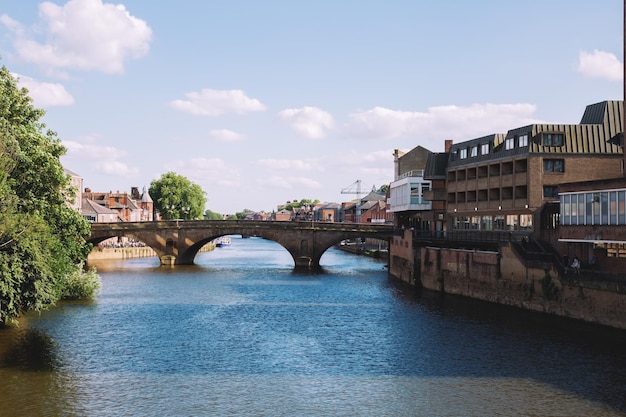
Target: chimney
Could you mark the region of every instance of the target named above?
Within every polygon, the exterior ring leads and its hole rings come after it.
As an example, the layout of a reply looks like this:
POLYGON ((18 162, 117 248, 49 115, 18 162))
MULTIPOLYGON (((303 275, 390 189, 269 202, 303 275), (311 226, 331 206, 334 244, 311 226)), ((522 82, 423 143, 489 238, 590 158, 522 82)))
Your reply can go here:
MULTIPOLYGON (((444 144, 445 152, 448 153, 449 153, 451 148, 453 144, 453 140, 448 139, 446 140, 445 141, 445 146, 444 144)), ((626 3, 626 0, 625 1, 626 3)))

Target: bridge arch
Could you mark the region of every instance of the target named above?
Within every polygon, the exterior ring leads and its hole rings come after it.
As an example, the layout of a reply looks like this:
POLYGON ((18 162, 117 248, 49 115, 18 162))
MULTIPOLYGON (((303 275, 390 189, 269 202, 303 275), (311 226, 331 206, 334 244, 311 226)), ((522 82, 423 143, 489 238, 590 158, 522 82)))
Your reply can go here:
POLYGON ((163 264, 174 265, 184 265, 193 264, 196 255, 205 244, 219 237, 227 235, 246 235, 262 237, 273 241, 284 247, 292 256, 296 268, 319 268, 322 255, 327 249, 343 240, 370 237, 381 239, 388 239, 394 234, 394 227, 387 225, 369 225, 359 224, 259 221, 183 221, 98 223, 92 224, 90 242, 101 241, 108 237, 128 236, 143 242, 155 251, 163 264))

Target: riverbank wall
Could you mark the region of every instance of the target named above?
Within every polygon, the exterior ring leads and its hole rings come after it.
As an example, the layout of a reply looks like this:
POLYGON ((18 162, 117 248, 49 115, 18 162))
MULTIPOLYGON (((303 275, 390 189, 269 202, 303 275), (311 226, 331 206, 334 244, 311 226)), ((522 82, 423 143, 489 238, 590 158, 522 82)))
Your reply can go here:
POLYGON ((413 247, 411 235, 395 238, 390 248, 390 260, 389 273, 394 277, 415 286, 442 293, 453 294, 579 320, 626 330, 626 281, 597 280, 582 273, 563 275, 553 268, 551 263, 538 261, 526 262, 517 255, 509 242, 502 242, 496 250, 474 250, 427 246, 413 247))
MULTIPOLYGON (((158 256, 154 250, 147 246, 137 247, 101 248, 103 247, 96 246, 88 256, 87 261, 102 260, 117 260, 138 258, 153 257, 158 256)), ((215 244, 205 244, 200 250, 200 252, 210 251, 216 248, 215 244)))
POLYGON ((131 247, 109 248, 103 248, 95 247, 88 256, 87 260, 102 260, 129 259, 136 258, 153 257, 157 256, 154 250, 148 247, 131 247))

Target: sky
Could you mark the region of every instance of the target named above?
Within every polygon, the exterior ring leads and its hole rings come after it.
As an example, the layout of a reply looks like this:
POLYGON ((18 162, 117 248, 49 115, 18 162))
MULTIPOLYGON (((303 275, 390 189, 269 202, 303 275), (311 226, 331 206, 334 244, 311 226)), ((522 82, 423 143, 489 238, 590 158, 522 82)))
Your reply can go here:
POLYGON ((35 106, 47 110, 43 120, 68 150, 61 163, 84 179, 84 186, 96 192, 140 190, 169 171, 186 177, 206 191, 207 209, 227 215, 247 209, 270 212, 288 201, 308 199, 342 203, 393 181, 393 150, 409 151, 417 146, 443 153, 446 138, 457 143, 535 123, 579 123, 586 105, 606 100, 623 100, 623 3, 618 0, 536 0, 514 1, 490 0, 327 0, 305 1, 273 0, 124 0, 112 2, 100 0, 0 0, 0 60, 29 92, 35 106))

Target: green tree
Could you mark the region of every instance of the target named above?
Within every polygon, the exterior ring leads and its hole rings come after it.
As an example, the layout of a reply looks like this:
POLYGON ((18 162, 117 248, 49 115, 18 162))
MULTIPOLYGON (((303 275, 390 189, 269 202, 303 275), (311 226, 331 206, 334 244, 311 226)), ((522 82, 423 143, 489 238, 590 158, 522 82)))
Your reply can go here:
POLYGON ((152 181, 149 189, 149 193, 153 200, 156 210, 158 210, 163 220, 182 219, 198 219, 202 217, 206 201, 206 194, 199 185, 195 184, 185 177, 171 172, 162 175, 160 179, 152 181))
POLYGON ((222 220, 223 218, 222 214, 215 212, 212 211, 207 209, 204 214, 204 218, 207 220, 222 220))
POLYGON ((70 276, 81 276, 83 263, 92 246, 84 240, 89 234, 89 224, 81 215, 66 204, 67 199, 75 198, 75 191, 71 187, 70 177, 65 173, 59 158, 67 152, 53 131, 48 130, 40 120, 45 112, 34 107, 26 89, 20 89, 7 68, 3 66, 0 70, 0 290, 0 323, 7 324, 25 311, 45 309, 61 298, 70 276))
POLYGON ((292 211, 296 208, 309 206, 310 207, 315 205, 321 202, 317 199, 313 200, 307 199, 301 199, 303 200, 293 202, 285 205, 283 208, 287 210, 292 211))
POLYGON ((385 184, 378 188, 377 192, 381 194, 386 194, 389 189, 389 185, 387 184, 385 184))
POLYGON ((237 211, 239 212, 235 213, 235 218, 233 219, 228 218, 230 219, 228 220, 245 220, 247 215, 251 213, 253 213, 255 212, 249 209, 243 209, 243 211, 237 211))

